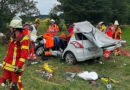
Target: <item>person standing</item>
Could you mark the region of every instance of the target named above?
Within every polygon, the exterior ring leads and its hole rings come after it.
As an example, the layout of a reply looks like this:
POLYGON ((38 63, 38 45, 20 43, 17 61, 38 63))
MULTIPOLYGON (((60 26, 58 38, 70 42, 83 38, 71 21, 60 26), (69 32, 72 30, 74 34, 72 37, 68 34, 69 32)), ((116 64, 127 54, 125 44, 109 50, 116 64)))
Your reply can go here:
POLYGON ((69 26, 68 29, 69 35, 67 37, 67 42, 68 44, 71 37, 74 33, 73 32, 74 24, 73 24, 69 26))
POLYGON ((25 35, 24 34, 22 30, 23 30, 22 22, 21 18, 17 17, 14 17, 10 23, 10 25, 8 25, 12 28, 12 32, 10 40, 8 47, 8 51, 6 56, 4 60, 2 65, 3 73, 0 79, 1 86, 3 86, 4 87, 7 83, 8 85, 7 79, 9 82, 10 86, 10 90, 23 90, 23 87, 21 79, 22 74, 24 69, 24 65, 27 57, 28 56, 29 44, 29 38, 25 35))
POLYGON ((57 34, 59 31, 59 27, 55 24, 55 20, 51 19, 50 22, 50 24, 47 31, 49 33, 53 36, 57 36, 57 34))
MULTIPOLYGON (((112 33, 113 39, 117 40, 121 40, 122 38, 122 34, 119 24, 117 20, 115 20, 114 27, 115 27, 112 33)), ((117 47, 114 51, 115 56, 120 56, 120 49, 118 48, 117 47)))
POLYGON ((33 60, 32 61, 33 61, 32 64, 33 64, 34 61, 34 64, 39 62, 36 61, 36 55, 34 51, 35 44, 34 46, 34 44, 37 37, 37 29, 39 25, 39 22, 36 22, 28 28, 28 33, 30 40, 29 39, 30 49, 30 53, 27 58, 29 60, 28 65, 30 65, 31 64, 31 55, 33 60))
POLYGON ((106 27, 106 31, 105 34, 111 38, 112 38, 112 36, 113 24, 111 23, 108 24, 110 25, 106 27))
POLYGON ((100 30, 98 31, 104 32, 106 29, 106 25, 105 27, 104 22, 100 21, 102 22, 99 22, 97 28, 100 30))
MULTIPOLYGON (((113 24, 111 23, 108 24, 110 25, 106 27, 106 32, 105 33, 108 37, 112 38, 112 36, 113 24)), ((110 57, 111 50, 110 49, 106 49, 104 53, 105 53, 105 54, 104 58, 107 59, 111 58, 110 57)))

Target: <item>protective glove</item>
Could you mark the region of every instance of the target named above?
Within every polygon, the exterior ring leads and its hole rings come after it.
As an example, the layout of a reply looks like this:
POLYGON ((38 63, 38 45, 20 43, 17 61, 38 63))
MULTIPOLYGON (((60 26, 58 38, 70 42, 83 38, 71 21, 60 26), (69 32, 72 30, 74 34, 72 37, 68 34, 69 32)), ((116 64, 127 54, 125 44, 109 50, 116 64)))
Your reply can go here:
POLYGON ((21 72, 21 69, 17 67, 15 68, 15 72, 18 76, 21 72))

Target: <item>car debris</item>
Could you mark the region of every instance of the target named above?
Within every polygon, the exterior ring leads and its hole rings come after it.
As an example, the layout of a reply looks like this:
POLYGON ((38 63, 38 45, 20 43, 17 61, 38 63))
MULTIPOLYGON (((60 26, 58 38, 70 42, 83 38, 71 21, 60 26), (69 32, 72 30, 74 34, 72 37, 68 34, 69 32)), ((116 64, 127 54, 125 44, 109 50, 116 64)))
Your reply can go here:
POLYGON ((75 76, 76 76, 76 73, 66 72, 64 75, 65 79, 68 81, 73 81, 75 76))

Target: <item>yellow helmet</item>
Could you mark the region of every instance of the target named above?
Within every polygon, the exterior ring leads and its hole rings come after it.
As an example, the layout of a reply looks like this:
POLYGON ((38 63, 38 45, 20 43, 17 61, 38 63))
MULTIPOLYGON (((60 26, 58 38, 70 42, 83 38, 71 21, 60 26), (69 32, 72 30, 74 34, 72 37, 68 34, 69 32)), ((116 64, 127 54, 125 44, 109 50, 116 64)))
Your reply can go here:
POLYGON ((10 23, 10 25, 9 26, 13 28, 23 28, 22 23, 22 19, 19 17, 14 17, 10 23))
POLYGON ((35 21, 35 22, 39 22, 40 24, 40 18, 36 18, 35 21))

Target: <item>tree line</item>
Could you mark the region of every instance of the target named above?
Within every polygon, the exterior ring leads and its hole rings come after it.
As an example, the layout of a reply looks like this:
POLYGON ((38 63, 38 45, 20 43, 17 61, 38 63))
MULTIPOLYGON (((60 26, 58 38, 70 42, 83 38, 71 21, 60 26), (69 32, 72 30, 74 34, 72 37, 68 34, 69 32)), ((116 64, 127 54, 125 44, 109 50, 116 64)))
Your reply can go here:
POLYGON ((22 19, 24 20, 28 20, 32 19, 31 17, 35 15, 39 15, 39 12, 37 8, 36 9, 36 4, 37 2, 33 0, 0 0, 0 31, 4 31, 8 25, 7 25, 10 21, 15 15, 21 15, 22 19))
POLYGON ((93 23, 93 24, 97 24, 98 22, 103 21, 106 23, 114 22, 114 20, 118 20, 120 23, 121 24, 130 24, 130 0, 56 0, 61 3, 60 4, 54 7, 50 13, 50 16, 57 19, 60 15, 60 18, 64 18, 64 19, 66 22, 67 23, 79 22, 82 21, 87 20, 93 23), (58 16, 57 15, 58 11, 59 12, 63 12, 58 16))

